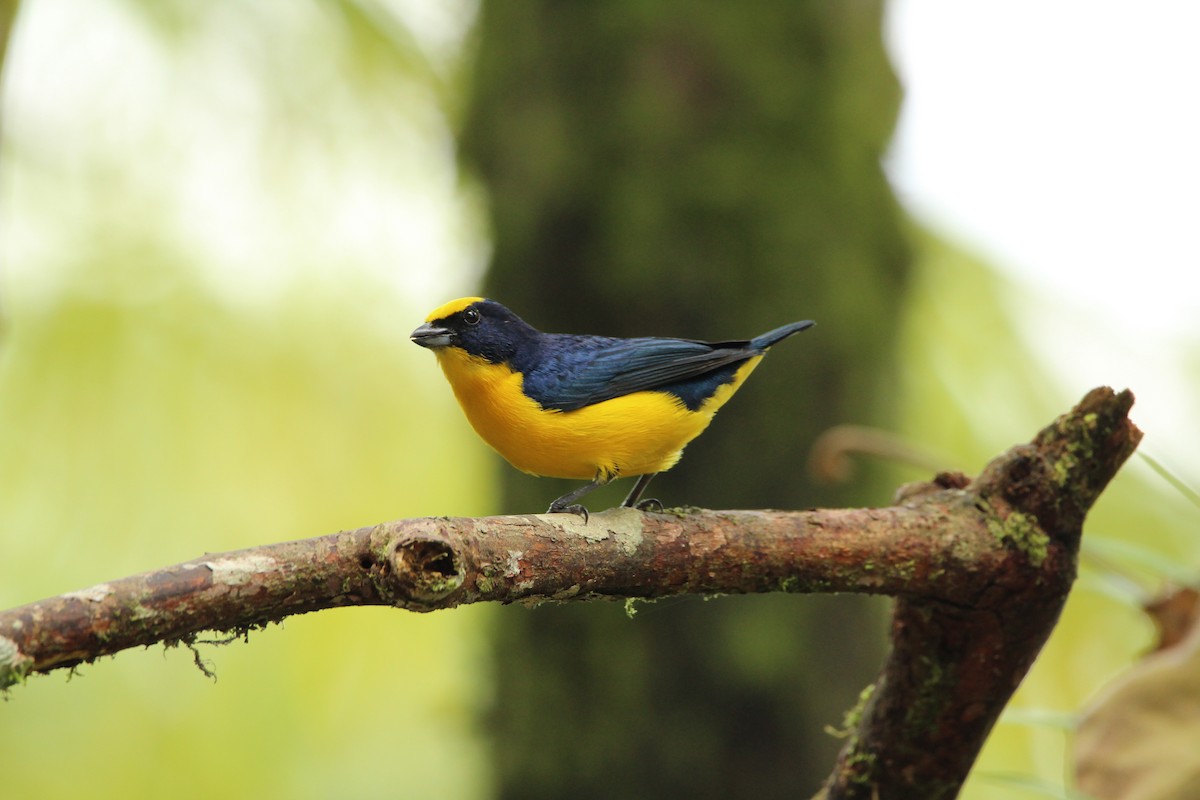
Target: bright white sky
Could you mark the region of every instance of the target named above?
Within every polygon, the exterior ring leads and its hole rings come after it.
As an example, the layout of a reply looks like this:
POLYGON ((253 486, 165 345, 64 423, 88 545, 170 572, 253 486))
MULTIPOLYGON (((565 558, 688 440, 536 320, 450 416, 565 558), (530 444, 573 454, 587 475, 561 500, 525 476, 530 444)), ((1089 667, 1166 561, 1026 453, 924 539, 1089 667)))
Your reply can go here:
POLYGON ((1191 0, 1147 0, 1138 4, 1082 0, 972 0, 892 0, 887 38, 908 93, 889 171, 905 203, 1013 273, 1158 330, 1200 329, 1200 6, 1191 0))
POLYGON ((1136 3, 1095 0, 891 0, 886 38, 906 92, 900 125, 887 168, 899 197, 916 215, 1047 299, 1022 320, 1030 342, 1065 387, 1082 391, 1100 383, 1133 388, 1139 399, 1134 418, 1147 430, 1146 449, 1180 467, 1193 485, 1200 484, 1200 405, 1195 395, 1200 346, 1200 4, 1191 0, 1146 0, 1136 3))

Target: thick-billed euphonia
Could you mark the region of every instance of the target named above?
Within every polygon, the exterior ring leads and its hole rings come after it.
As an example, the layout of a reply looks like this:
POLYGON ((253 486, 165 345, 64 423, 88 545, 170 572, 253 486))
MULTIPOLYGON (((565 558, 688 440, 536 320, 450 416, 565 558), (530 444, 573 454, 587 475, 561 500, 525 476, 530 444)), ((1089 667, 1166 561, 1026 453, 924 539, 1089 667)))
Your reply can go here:
POLYGON ((498 302, 478 297, 456 299, 434 310, 410 336, 415 343, 434 351, 459 403, 476 432, 517 469, 539 476, 580 479, 591 481, 553 501, 548 512, 573 512, 587 518, 587 509, 575 502, 591 491, 619 477, 640 476, 622 506, 645 508, 638 500, 655 474, 673 467, 687 443, 704 431, 717 411, 731 398, 772 345, 815 324, 811 321, 794 322, 749 340, 714 342, 669 338, 624 338, 539 332, 498 302))

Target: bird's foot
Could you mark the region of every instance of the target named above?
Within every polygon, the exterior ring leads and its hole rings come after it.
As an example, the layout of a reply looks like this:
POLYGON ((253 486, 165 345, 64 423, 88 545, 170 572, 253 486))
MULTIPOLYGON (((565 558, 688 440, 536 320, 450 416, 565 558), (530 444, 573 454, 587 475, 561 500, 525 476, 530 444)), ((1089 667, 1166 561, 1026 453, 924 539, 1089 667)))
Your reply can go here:
POLYGON ((586 525, 589 519, 589 512, 583 505, 575 503, 573 504, 560 504, 556 501, 548 509, 547 513, 568 513, 575 514, 581 517, 586 525))
POLYGON ((661 514, 664 510, 664 505, 658 498, 646 498, 637 502, 634 506, 637 510, 645 512, 652 511, 661 514))

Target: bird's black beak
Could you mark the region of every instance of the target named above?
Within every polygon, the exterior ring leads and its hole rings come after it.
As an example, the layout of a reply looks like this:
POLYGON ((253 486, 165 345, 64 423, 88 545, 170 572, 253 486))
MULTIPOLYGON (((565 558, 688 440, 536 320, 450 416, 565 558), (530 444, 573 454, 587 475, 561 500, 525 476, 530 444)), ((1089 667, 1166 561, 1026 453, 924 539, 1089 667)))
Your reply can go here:
POLYGON ((424 323, 413 331, 410 335, 410 339, 416 344, 428 348, 434 348, 448 346, 452 343, 452 330, 429 323, 424 323))

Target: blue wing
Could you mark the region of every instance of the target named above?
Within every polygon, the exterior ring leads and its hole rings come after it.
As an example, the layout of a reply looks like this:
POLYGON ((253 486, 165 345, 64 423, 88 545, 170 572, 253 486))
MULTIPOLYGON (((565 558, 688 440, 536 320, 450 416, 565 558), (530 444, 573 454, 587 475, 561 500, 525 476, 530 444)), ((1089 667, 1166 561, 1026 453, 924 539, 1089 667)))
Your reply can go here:
POLYGON ((709 342, 664 338, 618 338, 556 334, 541 334, 536 348, 531 348, 523 362, 512 365, 524 375, 524 392, 545 408, 568 411, 635 392, 653 390, 670 392, 694 410, 720 386, 730 381, 739 366, 748 359, 761 354, 772 344, 812 324, 805 322, 786 326, 749 341, 709 342))

